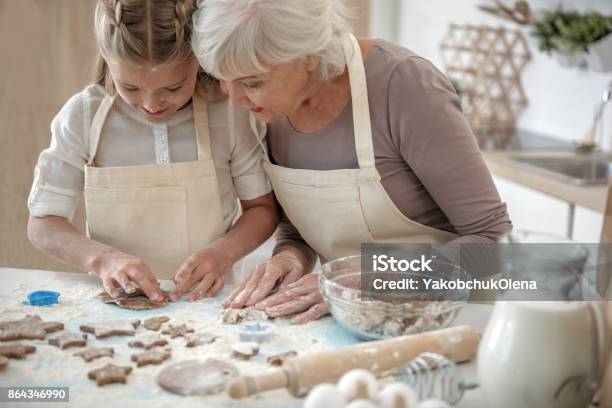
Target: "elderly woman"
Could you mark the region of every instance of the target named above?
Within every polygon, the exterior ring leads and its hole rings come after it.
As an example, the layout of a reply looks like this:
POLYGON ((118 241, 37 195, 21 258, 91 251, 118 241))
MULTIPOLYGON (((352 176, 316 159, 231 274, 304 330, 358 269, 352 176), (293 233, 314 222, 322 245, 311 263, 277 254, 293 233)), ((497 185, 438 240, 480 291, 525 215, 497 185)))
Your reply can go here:
POLYGON ((298 323, 318 318, 327 312, 318 290, 316 275, 310 273, 318 255, 322 261, 360 253, 360 243, 392 242, 405 243, 490 243, 511 227, 505 204, 501 201, 468 124, 461 111, 458 98, 447 78, 429 62, 405 48, 382 40, 356 39, 350 32, 345 5, 339 0, 205 0, 195 16, 194 51, 204 69, 220 79, 234 106, 250 109, 267 127, 266 139, 261 141, 266 169, 285 215, 277 233, 277 242, 272 258, 254 268, 250 275, 225 301, 225 307, 255 306, 275 316, 299 313, 293 320, 298 323))

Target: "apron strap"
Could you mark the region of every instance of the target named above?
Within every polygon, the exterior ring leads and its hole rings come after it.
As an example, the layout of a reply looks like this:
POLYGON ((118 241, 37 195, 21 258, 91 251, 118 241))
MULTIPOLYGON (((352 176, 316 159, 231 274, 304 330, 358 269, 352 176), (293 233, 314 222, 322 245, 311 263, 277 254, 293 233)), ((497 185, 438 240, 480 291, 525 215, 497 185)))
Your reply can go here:
POLYGON ((349 33, 347 38, 344 42, 344 52, 347 63, 349 77, 353 114, 353 119, 356 149, 359 166, 362 169, 368 168, 375 169, 375 159, 373 146, 366 78, 364 65, 360 48, 358 41, 353 35, 349 33))
POLYGON ((210 143, 210 138, 207 105, 206 101, 198 89, 197 87, 193 95, 193 104, 194 118, 197 142, 198 154, 198 160, 202 160, 204 159, 208 160, 212 158, 210 143))
POLYGON ((115 96, 106 95, 103 99, 93 119, 90 129, 88 159, 87 166, 92 166, 99 144, 100 137, 103 126, 115 100, 115 96))
POLYGON ((251 129, 255 135, 256 138, 258 143, 261 147, 264 154, 264 157, 268 160, 269 160, 268 155, 268 150, 266 144, 262 138, 260 138, 257 126, 258 124, 257 120, 254 114, 250 113, 249 114, 249 124, 251 129))

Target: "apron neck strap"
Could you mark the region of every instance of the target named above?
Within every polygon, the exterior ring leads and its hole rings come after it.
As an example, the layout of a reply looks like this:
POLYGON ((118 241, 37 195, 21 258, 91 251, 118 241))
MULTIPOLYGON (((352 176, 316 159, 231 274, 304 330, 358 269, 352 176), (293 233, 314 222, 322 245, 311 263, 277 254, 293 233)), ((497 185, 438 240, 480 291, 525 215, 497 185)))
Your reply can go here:
MULTIPOLYGON (((261 147, 265 158, 268 158, 268 151, 267 146, 265 142, 260 136, 258 129, 258 122, 254 114, 250 113, 249 114, 249 123, 251 131, 254 133, 258 143, 261 147)), ((265 133, 263 137, 265 138, 265 133)))
POLYGON ((109 112, 113 105, 116 97, 114 96, 106 95, 103 99, 93 119, 90 129, 90 136, 88 158, 87 166, 92 166, 98 148, 101 132, 109 112))
POLYGON ((372 136, 366 78, 364 64, 360 47, 358 41, 350 32, 344 42, 343 47, 348 69, 353 113, 353 120, 355 139, 355 143, 358 161, 360 168, 375 168, 375 160, 372 136))
POLYGON ((200 92, 197 86, 192 98, 193 104, 194 120, 196 133, 198 153, 198 160, 211 159, 212 157, 210 142, 209 124, 208 119, 207 105, 206 101, 200 92))
MULTIPOLYGON (((194 118, 197 141, 198 155, 198 160, 207 159, 212 159, 210 143, 207 108, 207 104, 203 98, 196 89, 193 96, 193 102, 194 118)), ((107 95, 102 101, 94 117, 90 130, 89 154, 88 159, 87 166, 92 166, 99 144, 101 132, 105 122, 112 107, 116 97, 107 95)))

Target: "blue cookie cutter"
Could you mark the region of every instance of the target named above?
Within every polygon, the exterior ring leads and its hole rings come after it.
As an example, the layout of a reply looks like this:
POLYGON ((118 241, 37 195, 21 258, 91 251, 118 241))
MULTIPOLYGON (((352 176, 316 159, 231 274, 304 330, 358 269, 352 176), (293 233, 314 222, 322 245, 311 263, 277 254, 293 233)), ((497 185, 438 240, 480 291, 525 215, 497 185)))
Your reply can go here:
POLYGON ((244 323, 239 326, 238 330, 240 341, 254 341, 260 343, 265 341, 270 340, 274 333, 275 329, 274 324, 268 322, 262 321, 254 321, 250 322, 244 323))
POLYGON ((53 291, 39 290, 40 291, 35 291, 28 294, 27 296, 28 302, 23 302, 33 306, 45 306, 59 303, 58 299, 61 293, 53 291))

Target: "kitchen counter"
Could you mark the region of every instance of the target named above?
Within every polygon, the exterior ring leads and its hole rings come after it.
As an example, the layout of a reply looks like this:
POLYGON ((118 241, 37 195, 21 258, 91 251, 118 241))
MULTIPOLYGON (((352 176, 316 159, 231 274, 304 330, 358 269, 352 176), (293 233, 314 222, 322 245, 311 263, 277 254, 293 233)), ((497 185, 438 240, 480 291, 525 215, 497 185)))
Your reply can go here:
MULTIPOLYGON (((73 355, 78 349, 61 350, 42 341, 23 341, 37 347, 36 352, 21 360, 12 360, 0 374, 0 386, 70 386, 70 403, 53 403, 53 406, 78 406, 105 407, 114 399, 128 406, 166 407, 171 406, 191 407, 212 406, 251 407, 301 407, 303 400, 293 398, 284 390, 273 391, 242 400, 231 400, 224 394, 206 397, 181 397, 162 390, 154 380, 163 366, 149 366, 138 368, 128 359, 130 355, 140 350, 126 347, 129 337, 114 337, 98 340, 89 335, 88 346, 111 346, 115 348, 115 356, 112 360, 107 357, 88 363, 73 355), (134 366, 126 385, 116 384, 100 387, 87 378, 87 372, 111 361, 116 364, 134 366)), ((237 340, 236 326, 224 325, 217 319, 221 309, 220 302, 232 289, 228 286, 216 298, 193 302, 184 301, 171 304, 162 310, 131 311, 100 303, 92 297, 102 290, 98 279, 87 274, 0 268, 0 320, 14 320, 29 314, 38 314, 46 321, 63 321, 67 330, 78 332, 79 325, 101 319, 145 319, 152 316, 167 315, 171 318, 170 324, 186 323, 194 328, 218 334, 222 337, 211 345, 187 349, 182 338, 171 339, 172 357, 166 364, 190 358, 229 357, 231 343, 237 340), (28 292, 39 289, 54 290, 61 293, 60 304, 47 307, 34 307, 22 304, 28 292)), ((272 342, 263 344, 260 354, 250 361, 241 362, 231 359, 242 373, 252 373, 266 369, 265 356, 289 349, 307 352, 340 347, 360 342, 341 328, 330 316, 298 327, 285 320, 276 320, 277 334, 272 342)), ((491 312, 491 305, 466 304, 454 324, 468 324, 482 333, 491 312)), ((457 407, 485 408, 480 390, 468 391, 457 407)), ((467 382, 476 382, 476 364, 472 362, 460 365, 460 371, 467 382)), ((162 288, 169 289, 170 282, 162 282, 162 288)))
POLYGON ((587 185, 581 186, 561 181, 555 178, 540 174, 515 161, 511 160, 509 156, 564 156, 568 155, 568 150, 524 150, 504 149, 502 150, 484 150, 483 155, 489 169, 492 174, 533 189, 550 195, 574 205, 582 206, 601 213, 605 211, 607 195, 607 185, 587 185))

